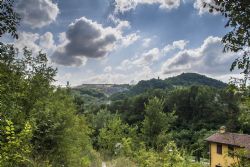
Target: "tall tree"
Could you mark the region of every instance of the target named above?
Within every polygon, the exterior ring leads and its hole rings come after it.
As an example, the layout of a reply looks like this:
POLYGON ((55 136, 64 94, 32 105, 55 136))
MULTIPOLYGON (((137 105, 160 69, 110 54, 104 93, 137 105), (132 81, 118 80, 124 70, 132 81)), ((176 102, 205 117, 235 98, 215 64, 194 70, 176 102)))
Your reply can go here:
POLYGON ((167 132, 168 129, 169 131, 170 124, 174 122, 176 118, 177 117, 173 114, 175 113, 165 113, 163 112, 164 106, 164 101, 156 97, 150 99, 148 103, 149 104, 145 104, 145 118, 142 124, 143 124, 142 131, 145 137, 146 143, 150 146, 152 146, 156 148, 157 138, 163 133, 167 132))

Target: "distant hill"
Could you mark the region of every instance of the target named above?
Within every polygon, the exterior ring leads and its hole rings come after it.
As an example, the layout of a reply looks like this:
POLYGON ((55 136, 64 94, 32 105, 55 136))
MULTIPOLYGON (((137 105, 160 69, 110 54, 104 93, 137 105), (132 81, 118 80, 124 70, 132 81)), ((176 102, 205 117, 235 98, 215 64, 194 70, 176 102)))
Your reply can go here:
POLYGON ((177 87, 183 87, 195 85, 202 86, 200 85, 208 86, 216 88, 224 88, 228 85, 227 84, 218 80, 210 78, 204 75, 202 75, 195 73, 183 73, 179 75, 174 77, 167 78, 163 80, 161 79, 157 79, 143 80, 132 86, 127 84, 123 84, 119 85, 115 84, 83 84, 79 86, 73 87, 72 89, 75 94, 78 94, 83 97, 89 101, 93 102, 98 101, 106 101, 111 95, 111 99, 120 99, 127 96, 139 94, 149 90, 156 89, 171 89, 177 87))
POLYGON ((165 79, 165 82, 169 84, 169 85, 176 86, 186 86, 197 85, 201 85, 213 87, 218 88, 224 88, 228 85, 227 84, 221 81, 211 78, 208 77, 204 75, 202 75, 195 73, 183 73, 177 76, 173 77, 172 77, 165 79))
POLYGON ((183 73, 177 76, 168 78, 164 80, 158 79, 152 79, 144 81, 145 80, 143 80, 139 82, 130 89, 130 94, 136 94, 141 93, 147 90, 152 89, 170 89, 176 87, 182 87, 195 85, 202 86, 200 85, 207 86, 208 86, 216 88, 224 88, 228 85, 227 84, 221 81, 207 77, 208 76, 198 74, 196 73, 183 73))
POLYGON ((113 84, 84 84, 75 87, 72 89, 80 91, 83 94, 87 94, 91 96, 98 97, 105 96, 109 96, 113 94, 129 90, 130 86, 127 84, 119 84, 121 85, 113 84))
POLYGON ((172 88, 172 85, 168 83, 164 80, 158 79, 151 79, 149 80, 143 80, 137 83, 136 85, 132 86, 130 90, 131 94, 136 94, 141 93, 147 90, 152 89, 161 89, 172 88))

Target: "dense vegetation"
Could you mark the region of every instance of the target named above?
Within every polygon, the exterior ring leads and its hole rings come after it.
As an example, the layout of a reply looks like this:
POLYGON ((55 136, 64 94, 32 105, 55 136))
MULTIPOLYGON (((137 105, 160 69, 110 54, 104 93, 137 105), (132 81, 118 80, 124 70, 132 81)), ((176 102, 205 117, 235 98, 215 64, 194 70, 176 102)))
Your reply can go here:
MULTIPOLYGON (((53 86, 56 70, 48 65, 47 55, 41 52, 35 55, 25 47, 21 53, 12 45, 0 43, 0 167, 14 167, 18 166, 39 167, 63 166, 68 167, 100 167, 102 160, 113 166, 168 167, 193 167, 206 166, 207 162, 203 158, 208 158, 206 144, 203 139, 213 133, 222 125, 226 125, 228 131, 250 133, 250 98, 249 88, 245 86, 243 90, 232 85, 228 86, 218 81, 195 74, 183 74, 177 77, 164 80, 155 79, 140 82, 127 91, 107 97, 103 92, 78 89, 73 89, 69 87, 63 88, 53 86), (195 156, 196 162, 192 161, 195 156)), ((12 10, 13 0, 0 1, 1 30, 0 37, 7 32, 17 39, 16 26, 19 22, 19 16, 12 10)), ((240 166, 249 166, 246 163, 240 166)), ((228 6, 224 6, 227 12, 228 6)))

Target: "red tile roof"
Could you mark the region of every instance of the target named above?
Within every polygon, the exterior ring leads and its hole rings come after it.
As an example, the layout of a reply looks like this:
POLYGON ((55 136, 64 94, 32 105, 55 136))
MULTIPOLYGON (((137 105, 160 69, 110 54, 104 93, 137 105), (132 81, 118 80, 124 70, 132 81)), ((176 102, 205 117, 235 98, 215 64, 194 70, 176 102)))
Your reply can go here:
POLYGON ((224 133, 216 133, 206 139, 205 140, 209 142, 221 143, 224 144, 236 146, 244 148, 248 148, 246 149, 250 150, 250 135, 245 134, 231 133, 226 132, 224 133))

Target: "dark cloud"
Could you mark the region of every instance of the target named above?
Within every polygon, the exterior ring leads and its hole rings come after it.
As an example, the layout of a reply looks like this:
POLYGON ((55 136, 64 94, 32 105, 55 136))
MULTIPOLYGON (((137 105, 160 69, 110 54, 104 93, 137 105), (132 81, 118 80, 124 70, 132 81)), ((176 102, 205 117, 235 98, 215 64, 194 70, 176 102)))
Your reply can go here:
POLYGON ((22 18, 22 22, 32 27, 33 28, 40 28, 49 24, 56 20, 56 18, 59 12, 59 8, 58 8, 57 4, 55 4, 50 0, 17 0, 16 5, 16 9, 19 14, 20 14, 22 18))
POLYGON ((81 60, 85 60, 85 58, 97 58, 106 56, 110 52, 114 49, 116 43, 122 36, 120 31, 114 28, 109 27, 105 28, 102 25, 82 17, 82 18, 76 20, 74 23, 70 24, 68 31, 66 33, 67 42, 63 46, 59 47, 56 51, 52 56, 52 60, 59 64, 72 66, 70 65, 82 65, 81 60))

